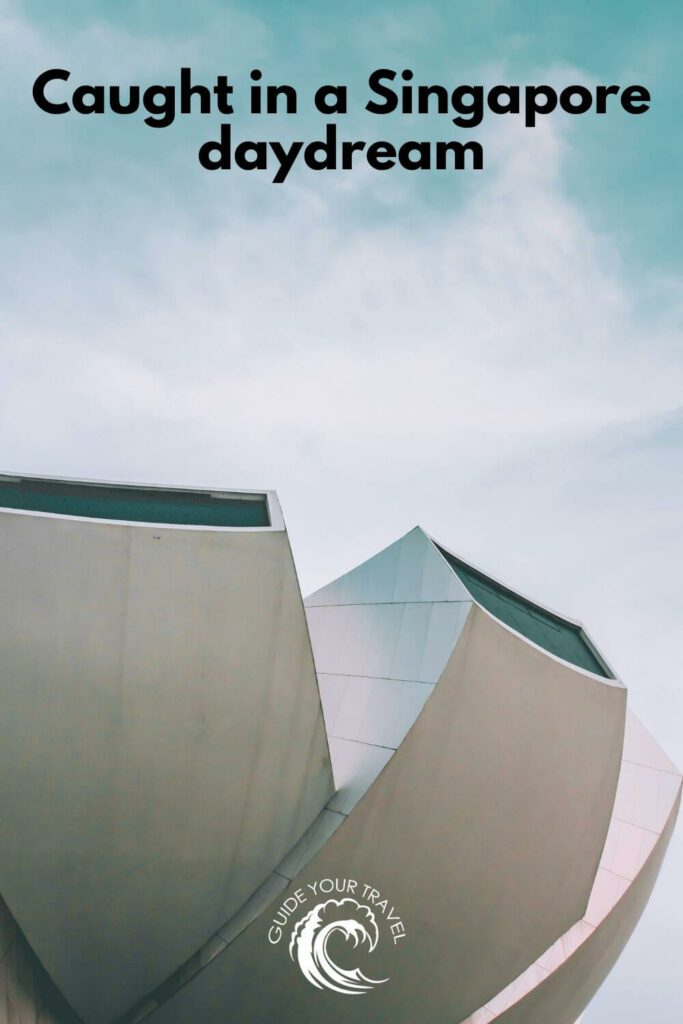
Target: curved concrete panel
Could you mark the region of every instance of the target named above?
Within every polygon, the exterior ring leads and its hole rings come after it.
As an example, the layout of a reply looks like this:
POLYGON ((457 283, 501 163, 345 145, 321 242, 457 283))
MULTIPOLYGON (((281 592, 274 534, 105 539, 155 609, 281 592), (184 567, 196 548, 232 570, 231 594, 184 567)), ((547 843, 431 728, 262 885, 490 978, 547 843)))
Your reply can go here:
POLYGON ((474 605, 435 690, 406 737, 360 801, 285 892, 187 984, 148 1017, 155 1024, 183 1024, 190 1019, 215 1024, 229 1018, 265 1024, 280 1020, 364 1023, 369 1017, 413 1024, 415 1020, 461 1020, 506 985, 584 914, 599 863, 614 801, 623 738, 625 690, 549 656, 474 605), (406 938, 377 946, 372 955, 373 977, 391 979, 360 1000, 320 991, 307 982, 282 947, 268 944, 268 932, 283 898, 329 878, 370 883, 399 912, 406 938))
POLYGON ((494 1021, 510 1021, 516 1024, 545 1024, 549 1016, 559 1024, 570 1024, 578 1008, 583 1009, 602 983, 631 934, 652 888, 676 818, 681 789, 681 775, 632 713, 628 713, 620 775, 608 834, 586 912, 581 919, 512 983, 461 1024, 490 1024, 494 1021), (653 866, 647 865, 654 856, 653 866))
POLYGON ((319 682, 337 791, 329 806, 330 811, 348 814, 399 746, 432 693, 457 642, 473 602, 471 596, 421 529, 416 528, 363 564, 306 599, 305 605, 319 682))
POLYGON ((315 819, 333 791, 328 750, 304 612, 286 533, 274 515, 268 528, 170 527, 0 510, 0 821, 0 890, 51 977, 87 1022, 109 1022, 160 982, 246 901, 315 819))
MULTIPOLYGON (((505 1012, 493 1018, 501 1024, 546 1024, 550 1019, 555 1024, 571 1024, 590 1001, 613 967, 637 924, 653 889, 674 828, 680 804, 680 790, 664 830, 635 880, 598 927, 577 947, 576 951, 527 995, 505 1012)), ((482 1016, 482 1024, 487 1020, 482 1016)))
MULTIPOLYGON (((151 834, 169 838, 167 850, 201 856, 187 844, 220 800, 212 775, 221 765, 212 743, 230 733, 229 776, 222 784, 239 811, 235 827, 206 834, 229 850, 213 922, 207 930, 208 903, 179 899, 181 913, 199 913, 191 946, 135 1004, 119 1002, 117 1024, 223 1024, 227 1018, 258 1024, 364 1024, 368 1019, 407 1023, 448 1020, 465 1024, 574 1024, 626 942, 654 883, 680 801, 680 774, 632 715, 625 716, 626 692, 583 628, 488 577, 416 530, 307 599, 306 607, 336 785, 332 792, 305 631, 287 542, 279 519, 253 494, 249 513, 275 528, 239 529, 239 497, 224 512, 210 494, 194 500, 173 491, 176 516, 190 505, 197 520, 229 516, 234 526, 227 530, 135 526, 127 544, 120 690, 93 674, 94 652, 116 648, 105 632, 91 642, 87 628, 116 562, 119 524, 80 522, 86 558, 95 570, 95 600, 75 601, 79 619, 70 633, 48 596, 57 590, 42 535, 5 535, 0 512, 0 558, 16 570, 14 620, 0 585, 0 620, 25 633, 9 642, 15 658, 28 664, 25 690, 0 692, 22 729, 7 757, 11 784, 35 785, 26 751, 40 746, 39 767, 48 783, 67 766, 62 804, 86 761, 70 761, 62 729, 56 751, 43 751, 48 712, 59 719, 60 708, 31 661, 23 578, 47 563, 48 598, 29 595, 49 628, 37 652, 53 651, 55 693, 87 710, 75 733, 81 745, 91 723, 107 723, 104 771, 75 791, 82 819, 96 815, 95 794, 108 803, 130 779, 119 760, 122 750, 144 775, 151 834), (176 773, 183 822, 172 842, 161 769, 176 773), (206 667, 230 665, 230 713, 215 692, 224 693, 206 667), (83 656, 97 685, 85 694, 68 677, 83 656), (198 698, 203 712, 199 742, 187 725, 198 698), (92 556, 106 535, 111 550, 103 569, 92 556), (182 680, 199 663, 201 676, 188 695, 182 680), (158 714, 159 735, 147 752, 153 712, 158 714), (182 609, 171 582, 187 581, 182 609), (151 636, 134 631, 144 610, 151 636), (254 653, 259 627, 269 652, 254 653), (90 528, 107 530, 91 548, 90 528), (170 737, 182 769, 165 750, 170 737), (154 545, 165 543, 166 570, 154 545), (35 693, 48 711, 29 705, 35 693), (157 658, 157 674, 143 671, 157 658)), ((92 586, 72 546, 57 532, 64 594, 92 586)), ((144 909, 154 921, 189 931, 160 884, 144 909)), ((125 844, 106 861, 105 885, 90 875, 90 892, 126 892, 126 883, 110 869, 127 853, 125 844)), ((116 505, 133 510, 135 523, 148 505, 163 515, 164 495, 139 494, 116 505)), ((40 847, 40 831, 17 812, 15 791, 10 809, 26 835, 40 847)), ((132 842, 121 804, 114 803, 115 837, 132 842)), ((116 993, 104 1015, 91 1003, 86 1021, 111 1021, 116 993)), ((204 883, 184 862, 187 884, 194 892, 204 883)), ((133 800, 134 824, 146 841, 141 808, 133 800)), ((144 940, 171 948, 150 924, 144 940)), ((71 1024, 67 1010, 45 1018, 48 1024, 71 1024)), ((141 861, 138 881, 152 878, 151 862, 141 861)), ((208 855, 209 882, 219 879, 217 861, 208 855)), ((67 922, 78 940, 84 925, 73 917, 67 922)), ((84 518, 90 495, 74 498, 84 518)), ((88 863, 104 854, 91 844, 88 863)), ((61 834, 52 822, 49 843, 61 834)))

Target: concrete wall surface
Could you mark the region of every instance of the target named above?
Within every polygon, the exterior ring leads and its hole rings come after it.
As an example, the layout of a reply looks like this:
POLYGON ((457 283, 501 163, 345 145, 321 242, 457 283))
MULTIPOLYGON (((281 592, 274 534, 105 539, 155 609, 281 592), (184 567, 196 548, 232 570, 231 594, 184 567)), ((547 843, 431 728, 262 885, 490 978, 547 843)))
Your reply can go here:
POLYGON ((0 889, 40 960, 86 1022, 109 1022, 164 979, 249 897, 318 815, 333 791, 328 749, 304 611, 286 533, 281 529, 189 529, 70 519, 52 515, 0 512, 0 889))
MULTIPOLYGON (((437 1024, 575 1024, 634 928, 657 875, 680 804, 681 775, 626 706, 627 692, 619 680, 571 663, 483 607, 439 547, 418 528, 306 600, 306 623, 285 529, 225 530, 138 526, 0 511, 0 779, 0 889, 39 957, 87 1024, 225 1024, 226 1019, 259 1024, 437 1024)), ((18 952, 7 958, 8 991, 23 993, 27 1024, 76 1024, 8 910, 4 919, 18 952)), ((523 597, 526 615, 541 607, 523 597)))
MULTIPOLYGON (((265 1024, 281 1021, 349 1022, 373 1020, 399 1022, 461 1020, 492 997, 584 914, 603 849, 615 795, 623 739, 625 691, 547 656, 475 606, 434 691, 401 745, 346 819, 284 892, 206 968, 148 1017, 153 1024, 179 1024, 191 1019, 213 1024, 228 1018, 265 1024), (269 943, 269 932, 285 897, 299 892, 307 898, 301 912, 316 899, 313 888, 323 879, 369 883, 378 894, 378 921, 392 909, 405 927, 406 937, 392 941, 392 932, 363 960, 372 979, 390 979, 354 999, 319 990, 305 978, 288 953, 289 926, 278 943, 269 943)), ((351 945, 335 949, 351 968, 351 945)))

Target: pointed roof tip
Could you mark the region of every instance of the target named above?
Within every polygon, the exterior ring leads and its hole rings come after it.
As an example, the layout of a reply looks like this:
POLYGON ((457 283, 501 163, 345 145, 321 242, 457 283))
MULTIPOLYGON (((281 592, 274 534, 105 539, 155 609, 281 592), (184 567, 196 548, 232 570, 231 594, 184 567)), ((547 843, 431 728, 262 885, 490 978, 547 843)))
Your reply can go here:
POLYGON ((418 535, 433 543, 433 539, 430 535, 420 524, 416 524, 405 532, 398 535, 387 547, 391 547, 395 544, 398 544, 410 537, 414 535, 418 535))
MULTIPOLYGON (((417 524, 395 537, 392 541, 351 568, 306 596, 305 603, 309 608, 318 603, 330 604, 341 603, 348 603, 348 594, 353 592, 354 596, 353 603, 372 603, 361 596, 365 584, 360 582, 370 573, 380 572, 380 576, 393 570, 391 587, 382 603, 388 603, 394 600, 397 567, 395 564, 392 570, 388 569, 388 561, 401 562, 403 576, 411 574, 410 566, 424 559, 432 559, 438 567, 443 562, 445 576, 457 581, 457 577, 423 527, 417 524), (344 588, 344 602, 340 601, 339 594, 340 588, 344 588)), ((410 597, 407 590, 404 601, 420 600, 422 598, 410 597)), ((372 585, 376 597, 378 582, 372 585)), ((466 592, 458 580, 457 584, 465 594, 466 592)), ((419 588, 413 579, 413 588, 419 588)))
POLYGON ((436 550, 440 557, 443 557, 443 552, 440 550, 443 546, 431 533, 420 524, 417 524, 397 539, 394 543, 399 543, 414 535, 425 541, 436 550))

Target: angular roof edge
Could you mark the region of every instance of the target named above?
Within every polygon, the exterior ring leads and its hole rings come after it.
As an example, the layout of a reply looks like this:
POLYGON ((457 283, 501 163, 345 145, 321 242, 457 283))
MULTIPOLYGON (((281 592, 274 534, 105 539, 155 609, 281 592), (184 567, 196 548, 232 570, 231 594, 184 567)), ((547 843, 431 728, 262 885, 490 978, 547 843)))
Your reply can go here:
MULTIPOLYGON (((510 595, 522 603, 556 621, 573 629, 580 637, 588 651, 601 671, 597 673, 587 666, 570 661, 578 667, 623 685, 617 674, 595 642, 582 622, 555 610, 528 596, 462 557, 427 533, 423 531, 435 548, 443 556, 449 556, 466 570, 492 585, 502 593, 510 595)), ((568 659, 547 648, 536 640, 522 632, 522 636, 564 661, 568 659)), ((495 617, 499 618, 473 594, 473 598, 495 617)), ((517 632, 521 631, 501 617, 500 621, 517 632)), ((451 570, 457 575, 457 568, 446 558, 451 570)), ((467 580, 460 580, 469 589, 467 580)))
POLYGON ((1 471, 0 476, 0 510, 19 514, 139 526, 159 526, 194 530, 239 531, 259 530, 284 531, 285 525, 276 492, 271 490, 225 488, 64 477, 1 471), (21 493, 12 493, 13 489, 19 492, 26 490, 27 500, 21 501, 21 493), (228 515, 228 505, 220 506, 223 501, 228 502, 235 515, 228 515), (239 514, 243 501, 252 507, 248 510, 245 503, 243 516, 239 514), (164 517, 164 507, 169 511, 168 522, 164 517), (111 515, 107 514, 107 502, 111 503, 111 515), (244 521, 231 523, 230 518, 244 521), (75 494, 67 493, 72 487, 75 494))

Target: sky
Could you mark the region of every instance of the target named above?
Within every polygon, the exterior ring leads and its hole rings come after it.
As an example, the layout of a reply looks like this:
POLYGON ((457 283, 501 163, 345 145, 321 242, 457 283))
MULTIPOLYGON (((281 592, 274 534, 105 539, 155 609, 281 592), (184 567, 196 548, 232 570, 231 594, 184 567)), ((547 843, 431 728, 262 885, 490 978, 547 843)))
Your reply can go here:
MULTIPOLYGON (((583 621, 629 688, 631 704, 673 759, 683 766, 682 621, 683 518, 682 149, 679 114, 683 15, 678 2, 437 2, 251 3, 73 0, 0 0, 0 104, 5 141, 0 194, 0 466, 9 471, 175 484, 278 489, 305 594, 345 571, 418 523, 452 549, 538 600, 583 621), (298 168, 279 186, 266 174, 207 172, 197 162, 197 148, 216 134, 221 118, 187 117, 160 131, 135 118, 51 117, 32 104, 31 86, 38 73, 53 65, 71 70, 74 84, 176 82, 180 66, 191 66, 198 81, 228 73, 239 84, 258 66, 270 81, 295 84, 304 98, 325 81, 349 83, 353 108, 343 123, 349 138, 427 137, 447 130, 439 119, 377 119, 363 113, 368 75, 376 67, 409 68, 424 82, 645 84, 654 98, 648 114, 546 118, 532 131, 507 118, 488 118, 475 135, 486 147, 482 172, 315 173, 298 168)), ((585 1015, 583 1024, 681 1024, 683 996, 677 952, 683 944, 683 837, 679 828, 650 905, 625 954, 585 1015)), ((239 137, 318 137, 323 120, 305 102, 294 120, 234 118, 239 137)))

